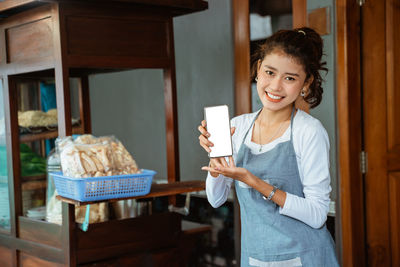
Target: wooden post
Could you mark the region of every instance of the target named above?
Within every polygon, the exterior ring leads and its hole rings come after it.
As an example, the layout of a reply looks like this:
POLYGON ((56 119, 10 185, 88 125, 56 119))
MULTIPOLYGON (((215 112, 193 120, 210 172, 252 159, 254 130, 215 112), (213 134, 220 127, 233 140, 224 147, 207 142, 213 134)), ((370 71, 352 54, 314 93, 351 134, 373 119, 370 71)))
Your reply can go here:
POLYGON ((292 21, 293 25, 293 28, 297 28, 307 26, 307 0, 292 0, 292 11, 293 17, 292 21))
MULTIPOLYGON (((66 56, 66 35, 64 22, 65 22, 59 3, 54 3, 52 6, 53 21, 54 23, 53 32, 55 67, 55 73, 56 95, 58 115, 58 129, 59 137, 63 137, 72 135, 71 108, 69 73, 67 62, 65 62, 66 56)), ((67 266, 76 266, 76 250, 75 221, 75 206, 64 202, 62 204, 62 235, 64 254, 64 264, 67 266)))
MULTIPOLYGON (((167 43, 167 51, 170 64, 167 68, 164 69, 164 99, 165 107, 166 129, 167 164, 168 182, 180 181, 179 151, 178 124, 177 97, 176 84, 175 61, 174 50, 173 27, 172 19, 168 20, 167 43)), ((175 205, 176 203, 176 196, 169 196, 169 203, 175 205)))
MULTIPOLYGON (((8 182, 9 194, 10 216, 11 236, 15 238, 19 237, 18 228, 18 217, 22 215, 22 202, 21 179, 21 174, 19 140, 18 111, 18 93, 15 81, 12 77, 5 75, 3 77, 3 90, 5 110, 6 135, 7 151, 8 182)), ((18 250, 16 248, 12 248, 12 262, 13 266, 19 266, 18 250)))
POLYGON ((337 64, 336 68, 337 76, 337 107, 338 129, 339 191, 339 205, 338 214, 336 222, 339 226, 339 234, 342 251, 342 266, 346 267, 355 266, 366 266, 365 253, 363 191, 363 185, 359 159, 362 148, 361 109, 361 84, 360 77, 361 73, 360 64, 360 31, 359 27, 360 19, 360 9, 356 1, 336 0, 337 36, 337 64))
POLYGON ((79 78, 79 89, 78 87, 79 93, 79 108, 80 114, 81 126, 83 129, 84 133, 91 133, 92 131, 91 126, 90 101, 90 97, 89 88, 88 77, 87 75, 79 78))
POLYGON ((251 112, 251 93, 250 70, 250 32, 249 9, 249 0, 232 0, 232 21, 234 45, 234 86, 235 108, 235 115, 238 115, 251 112))

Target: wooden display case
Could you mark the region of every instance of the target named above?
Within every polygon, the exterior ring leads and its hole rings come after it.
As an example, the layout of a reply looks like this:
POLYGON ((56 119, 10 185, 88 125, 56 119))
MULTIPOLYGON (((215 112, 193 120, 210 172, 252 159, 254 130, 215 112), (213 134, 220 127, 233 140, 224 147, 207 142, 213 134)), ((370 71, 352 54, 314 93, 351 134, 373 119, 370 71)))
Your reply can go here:
POLYGON ((80 231, 75 222, 75 204, 83 205, 88 203, 63 202, 62 210, 63 220, 61 225, 30 219, 22 216, 22 179, 20 170, 19 143, 62 136, 67 136, 73 133, 91 133, 88 75, 98 73, 139 68, 156 68, 164 70, 164 87, 165 101, 168 184, 153 187, 150 196, 170 196, 170 203, 175 204, 174 194, 205 189, 203 181, 180 182, 179 165, 176 84, 172 17, 206 9, 207 3, 201 0, 87 0, 83 1, 65 0, 5 0, 0 3, 0 76, 2 80, 5 110, 7 154, 9 176, 10 220, 11 232, 0 232, 0 258, 9 260, 0 261, 4 266, 90 266, 96 264, 100 266, 178 266, 186 264, 179 250, 179 241, 182 235, 181 217, 174 213, 164 213, 130 219, 116 220, 91 225, 87 232, 80 231), (54 77, 56 86, 58 117, 58 131, 20 136, 18 126, 17 84, 20 79, 54 77), (70 84, 69 78, 79 78, 81 128, 74 129, 71 124, 70 84))

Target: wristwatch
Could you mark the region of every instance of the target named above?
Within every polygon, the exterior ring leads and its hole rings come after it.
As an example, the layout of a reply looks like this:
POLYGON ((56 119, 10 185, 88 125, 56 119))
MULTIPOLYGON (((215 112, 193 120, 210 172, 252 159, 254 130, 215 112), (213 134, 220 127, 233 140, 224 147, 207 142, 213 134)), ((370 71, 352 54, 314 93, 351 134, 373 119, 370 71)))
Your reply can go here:
POLYGON ((273 188, 269 195, 268 196, 268 197, 263 196, 263 199, 268 200, 270 201, 275 194, 275 193, 278 188, 275 186, 273 186, 273 188))

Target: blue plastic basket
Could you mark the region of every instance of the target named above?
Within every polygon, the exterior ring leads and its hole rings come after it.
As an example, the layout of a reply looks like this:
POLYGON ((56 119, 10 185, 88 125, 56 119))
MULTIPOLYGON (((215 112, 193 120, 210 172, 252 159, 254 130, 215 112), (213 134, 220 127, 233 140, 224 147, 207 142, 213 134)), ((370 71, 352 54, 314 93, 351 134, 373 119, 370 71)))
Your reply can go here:
POLYGON ((51 173, 57 191, 60 196, 80 201, 91 201, 138 196, 147 195, 150 191, 153 177, 156 173, 155 171, 143 169, 142 168, 141 173, 124 175, 108 176, 81 178, 75 178, 63 176, 62 172, 55 172, 51 173))

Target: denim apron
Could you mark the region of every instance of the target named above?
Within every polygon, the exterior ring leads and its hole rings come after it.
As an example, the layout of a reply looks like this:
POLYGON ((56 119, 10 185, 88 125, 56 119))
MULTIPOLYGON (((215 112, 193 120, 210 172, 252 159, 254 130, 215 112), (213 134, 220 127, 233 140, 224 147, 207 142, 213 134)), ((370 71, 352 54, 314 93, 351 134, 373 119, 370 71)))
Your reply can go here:
MULTIPOLYGON (((241 222, 241 266, 257 266, 264 267, 287 266, 325 267, 339 266, 336 258, 333 240, 325 225, 319 229, 315 229, 296 219, 280 214, 278 205, 271 201, 265 200, 261 193, 239 181, 235 181, 235 187, 240 206, 241 222)), ((292 136, 294 109, 291 116, 290 140, 278 144, 270 151, 256 155, 243 143, 258 115, 254 119, 246 133, 236 158, 236 166, 245 168, 256 176, 288 193, 303 197, 303 186, 301 182, 295 152, 292 141, 292 136)))

